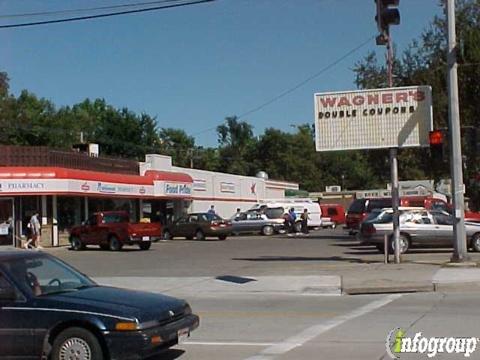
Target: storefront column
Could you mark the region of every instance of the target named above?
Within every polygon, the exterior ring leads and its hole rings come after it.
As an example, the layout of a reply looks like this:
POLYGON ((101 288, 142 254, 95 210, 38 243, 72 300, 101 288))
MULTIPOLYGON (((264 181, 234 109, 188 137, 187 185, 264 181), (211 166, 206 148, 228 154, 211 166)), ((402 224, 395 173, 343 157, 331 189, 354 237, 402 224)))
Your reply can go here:
POLYGON ((88 208, 89 206, 88 200, 88 197, 84 197, 84 220, 85 222, 88 218, 89 212, 88 208))
POLYGON ((44 226, 48 224, 47 209, 47 197, 46 195, 42 195, 41 198, 41 225, 44 226))
POLYGON ((59 246, 58 227, 58 220, 57 222, 58 215, 57 200, 57 196, 55 195, 53 196, 52 197, 52 220, 53 228, 52 230, 53 234, 52 239, 53 237, 53 244, 52 244, 54 247, 59 246))

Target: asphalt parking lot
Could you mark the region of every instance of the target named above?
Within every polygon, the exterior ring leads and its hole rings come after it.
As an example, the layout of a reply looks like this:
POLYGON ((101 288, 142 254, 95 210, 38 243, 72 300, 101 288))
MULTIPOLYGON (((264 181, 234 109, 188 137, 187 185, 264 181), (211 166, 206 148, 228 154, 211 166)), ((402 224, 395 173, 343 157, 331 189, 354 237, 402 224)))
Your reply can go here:
MULTIPOLYGON (((233 236, 224 241, 209 239, 202 241, 178 239, 154 243, 149 251, 142 251, 135 247, 126 247, 120 252, 104 251, 95 246, 83 251, 72 251, 65 247, 48 250, 93 277, 126 276, 177 277, 234 275, 241 276, 282 275, 316 275, 323 270, 340 269, 359 264, 383 264, 384 258, 374 246, 363 246, 353 237, 346 234, 344 230, 339 228, 312 231, 308 236, 302 235, 291 237, 284 235, 266 236, 233 236)), ((447 261, 452 253, 452 249, 413 249, 401 257, 403 261, 430 264, 437 264, 447 261)), ((480 254, 470 253, 473 260, 480 260, 480 254)))

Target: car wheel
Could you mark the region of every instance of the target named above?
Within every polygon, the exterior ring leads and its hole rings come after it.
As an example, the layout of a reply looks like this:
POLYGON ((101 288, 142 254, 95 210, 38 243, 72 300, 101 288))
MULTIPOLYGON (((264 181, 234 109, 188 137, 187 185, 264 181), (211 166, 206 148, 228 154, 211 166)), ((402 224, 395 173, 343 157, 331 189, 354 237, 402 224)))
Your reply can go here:
POLYGON ((109 244, 108 244, 103 243, 99 245, 100 249, 103 250, 108 250, 109 248, 109 244))
POLYGON ((85 329, 76 327, 68 328, 60 333, 54 340, 52 350, 52 360, 66 360, 70 359, 93 360, 103 360, 104 358, 101 346, 97 338, 89 331, 85 329))
POLYGON ((149 250, 151 246, 151 242, 149 241, 147 242, 143 242, 139 244, 140 249, 143 250, 149 250))
POLYGON ((471 242, 471 248, 476 252, 480 252, 480 233, 477 233, 473 235, 471 242))
POLYGON ((193 238, 193 236, 186 236, 187 241, 188 240, 192 240, 193 238))
POLYGON ((268 225, 267 225, 262 228, 262 234, 266 236, 270 236, 274 234, 274 228, 272 226, 268 225))
POLYGON ((112 251, 119 251, 122 249, 122 245, 120 241, 114 236, 111 236, 109 240, 109 249, 112 251))
POLYGON ((79 237, 78 237, 75 236, 70 239, 71 247, 72 249, 76 251, 82 250, 86 247, 85 246, 79 237))
MULTIPOLYGON (((403 254, 407 252, 410 246, 410 244, 409 240, 406 236, 402 235, 400 235, 399 238, 400 250, 400 254, 403 254)), ((390 241, 390 246, 391 254, 395 254, 395 246, 393 236, 392 237, 390 241)))
POLYGON ((172 236, 169 230, 165 230, 163 233, 163 240, 171 240, 172 238, 172 236))
POLYGON ((226 240, 227 236, 228 235, 220 235, 219 238, 219 240, 226 240))
POLYGON ((195 236, 197 240, 205 240, 205 236, 203 232, 204 231, 198 230, 197 231, 195 236))

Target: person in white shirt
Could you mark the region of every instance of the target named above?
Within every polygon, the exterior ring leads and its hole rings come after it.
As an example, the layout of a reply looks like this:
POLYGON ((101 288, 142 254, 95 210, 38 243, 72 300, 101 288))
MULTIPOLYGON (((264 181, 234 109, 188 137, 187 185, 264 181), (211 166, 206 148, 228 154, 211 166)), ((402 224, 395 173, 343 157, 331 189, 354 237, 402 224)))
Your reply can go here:
POLYGON ((41 225, 39 219, 38 220, 39 214, 37 210, 32 216, 29 222, 29 224, 31 235, 31 241, 34 248, 43 248, 40 246, 41 234, 41 225))

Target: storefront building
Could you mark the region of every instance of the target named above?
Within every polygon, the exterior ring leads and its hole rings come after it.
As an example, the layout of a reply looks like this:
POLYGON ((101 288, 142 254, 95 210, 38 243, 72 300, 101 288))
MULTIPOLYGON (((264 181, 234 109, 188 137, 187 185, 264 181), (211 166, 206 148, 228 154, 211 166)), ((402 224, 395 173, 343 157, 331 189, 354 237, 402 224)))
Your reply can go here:
POLYGON ((299 189, 297 184, 268 180, 263 178, 249 177, 192 169, 173 167, 170 157, 159 155, 147 155, 145 162, 140 163, 118 159, 92 158, 87 155, 71 152, 63 152, 40 147, 24 147, 0 146, 0 245, 9 245, 20 246, 25 237, 26 227, 31 217, 35 212, 39 212, 42 228, 41 245, 45 247, 67 245, 70 227, 83 223, 93 212, 115 210, 123 210, 128 212, 132 221, 144 220, 165 223, 171 221, 187 212, 206 212, 213 204, 218 214, 223 217, 229 217, 238 209, 247 210, 260 200, 282 198, 286 189, 299 189))

